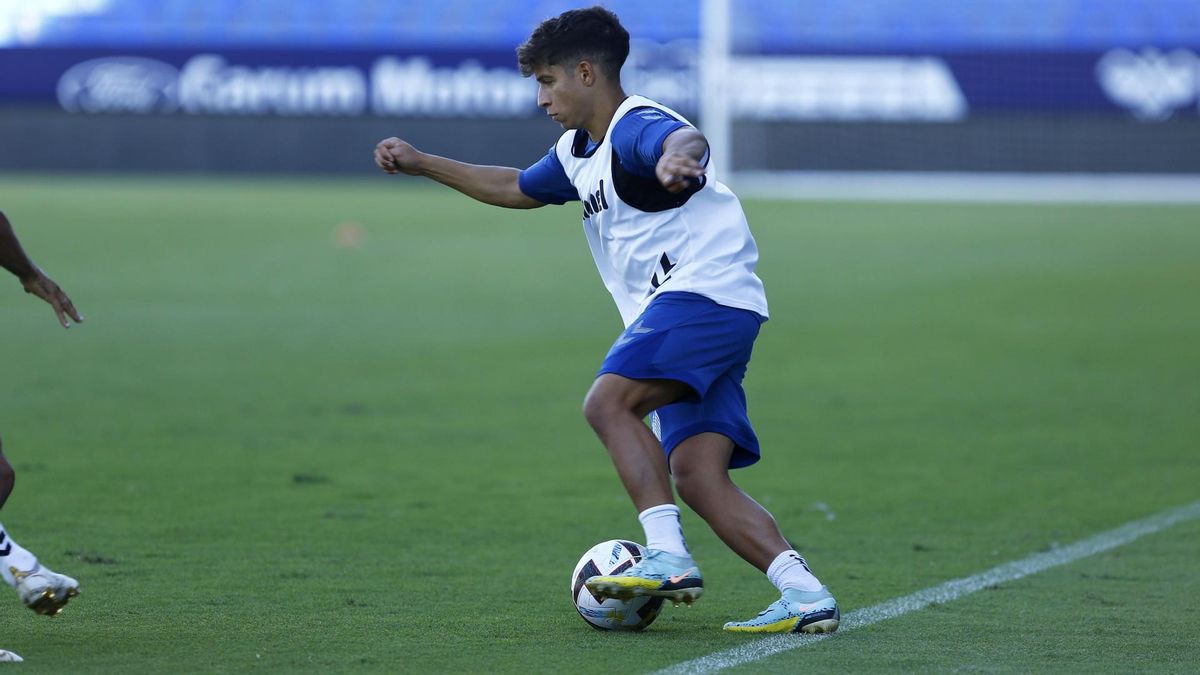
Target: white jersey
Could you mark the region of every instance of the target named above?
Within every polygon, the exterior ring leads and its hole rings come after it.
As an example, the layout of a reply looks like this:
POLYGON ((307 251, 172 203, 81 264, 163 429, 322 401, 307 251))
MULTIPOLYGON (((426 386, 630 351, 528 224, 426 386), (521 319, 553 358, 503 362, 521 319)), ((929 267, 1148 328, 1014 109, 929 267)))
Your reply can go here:
POLYGON ((768 311, 763 284, 754 271, 759 256, 738 198, 724 185, 708 175, 701 182, 677 194, 671 194, 655 179, 633 174, 620 165, 610 143, 614 126, 627 112, 648 106, 687 123, 681 115, 642 96, 629 96, 617 110, 602 142, 591 152, 585 152, 588 139, 587 130, 569 130, 558 140, 554 151, 584 205, 583 227, 594 259, 604 283, 615 300, 625 325, 630 326, 658 293, 683 291, 699 294, 725 306, 750 310, 766 318, 768 311))

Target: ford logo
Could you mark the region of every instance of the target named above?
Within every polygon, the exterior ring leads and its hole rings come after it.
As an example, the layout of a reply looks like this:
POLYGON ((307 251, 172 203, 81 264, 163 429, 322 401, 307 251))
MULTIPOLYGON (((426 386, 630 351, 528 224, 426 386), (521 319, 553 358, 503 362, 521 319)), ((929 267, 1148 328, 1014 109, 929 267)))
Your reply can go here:
POLYGON ((57 88, 57 95, 61 106, 67 111, 94 113, 136 113, 171 112, 177 108, 177 94, 178 70, 170 64, 147 58, 118 56, 94 59, 74 65, 60 77, 57 88))

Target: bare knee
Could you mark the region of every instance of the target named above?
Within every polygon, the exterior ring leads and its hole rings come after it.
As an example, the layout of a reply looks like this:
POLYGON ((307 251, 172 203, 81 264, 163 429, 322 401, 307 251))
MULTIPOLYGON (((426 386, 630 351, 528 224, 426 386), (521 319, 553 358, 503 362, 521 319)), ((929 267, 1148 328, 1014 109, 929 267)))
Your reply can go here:
POLYGON ((700 503, 704 490, 702 481, 696 479, 696 477, 690 474, 679 474, 677 473, 672 475, 676 491, 682 501, 694 510, 697 510, 696 504, 700 503))
POLYGON ((593 384, 585 398, 583 405, 584 416, 593 428, 599 431, 616 419, 628 417, 640 419, 662 406, 680 400, 690 390, 687 384, 672 380, 636 380, 609 373, 600 376, 593 384))
POLYGON ((595 431, 599 432, 616 418, 622 415, 633 414, 633 410, 636 405, 637 384, 631 381, 603 374, 593 384, 585 397, 583 404, 583 413, 585 418, 595 431))
POLYGON ((616 398, 593 385, 585 397, 582 408, 583 414, 588 423, 595 431, 599 432, 616 416, 622 412, 622 407, 616 398))
POLYGON ((680 499, 695 511, 703 516, 706 510, 705 506, 711 501, 719 498, 720 493, 725 489, 733 486, 725 472, 711 470, 707 467, 690 465, 686 463, 679 463, 672 466, 674 485, 680 499))

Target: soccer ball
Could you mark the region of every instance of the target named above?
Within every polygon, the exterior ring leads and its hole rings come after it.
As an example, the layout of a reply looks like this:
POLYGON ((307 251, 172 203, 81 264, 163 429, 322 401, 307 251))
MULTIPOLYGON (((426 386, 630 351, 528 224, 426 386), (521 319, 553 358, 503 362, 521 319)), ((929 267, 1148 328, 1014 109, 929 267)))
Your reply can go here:
POLYGON ((601 600, 591 593, 584 584, 590 577, 620 573, 642 559, 646 553, 646 549, 638 543, 624 540, 609 540, 595 545, 584 554, 575 567, 571 579, 572 599, 580 616, 591 626, 605 630, 640 630, 650 625, 659 614, 664 598, 648 596, 639 596, 627 601, 610 598, 601 600))

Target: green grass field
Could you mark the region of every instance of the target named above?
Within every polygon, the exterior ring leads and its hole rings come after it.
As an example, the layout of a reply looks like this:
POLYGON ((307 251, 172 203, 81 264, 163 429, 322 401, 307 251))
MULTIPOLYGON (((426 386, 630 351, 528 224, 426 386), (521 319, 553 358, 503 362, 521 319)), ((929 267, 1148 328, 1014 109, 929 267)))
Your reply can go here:
MULTIPOLYGON (((579 414, 580 401, 621 322, 588 257, 575 207, 509 213, 409 179, 341 181, 109 179, 0 175, 0 203, 35 259, 71 293, 87 322, 66 332, 10 278, 0 277, 0 433, 18 474, 17 489, 0 518, 13 536, 51 567, 80 578, 85 593, 54 620, 36 616, 12 597, 0 617, 0 646, 24 655, 23 672, 182 672, 641 673, 755 640, 721 632, 722 622, 751 616, 777 596, 764 577, 734 556, 685 508, 685 529, 705 572, 708 593, 693 609, 670 608, 643 634, 607 634, 587 628, 570 606, 567 577, 581 552, 604 538, 641 538, 640 528, 605 453, 579 414), (360 222, 367 235, 357 248, 335 244, 335 226, 360 222)), ((774 514, 848 612, 1200 500, 1200 207, 832 204, 748 201, 773 314, 759 340, 746 385, 765 460, 734 476, 774 514)), ((1193 672, 1199 668, 1200 523, 1192 521, 1094 557, 741 667, 747 674, 810 671, 1193 672)))

